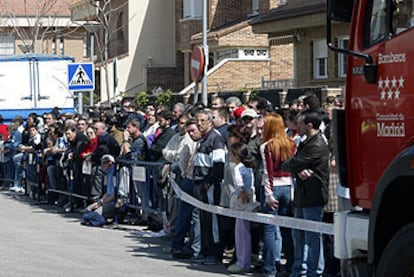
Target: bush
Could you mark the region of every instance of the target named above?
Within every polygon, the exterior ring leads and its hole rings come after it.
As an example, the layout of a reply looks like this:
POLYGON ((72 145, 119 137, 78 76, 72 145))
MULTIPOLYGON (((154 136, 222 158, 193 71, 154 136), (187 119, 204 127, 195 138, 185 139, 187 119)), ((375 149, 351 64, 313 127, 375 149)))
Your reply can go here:
POLYGON ((169 88, 168 90, 165 90, 158 95, 157 96, 156 101, 158 105, 170 105, 171 98, 172 92, 169 88))
POLYGON ((134 100, 136 104, 140 107, 145 107, 149 101, 148 94, 146 91, 142 91, 138 93, 137 94, 134 100))

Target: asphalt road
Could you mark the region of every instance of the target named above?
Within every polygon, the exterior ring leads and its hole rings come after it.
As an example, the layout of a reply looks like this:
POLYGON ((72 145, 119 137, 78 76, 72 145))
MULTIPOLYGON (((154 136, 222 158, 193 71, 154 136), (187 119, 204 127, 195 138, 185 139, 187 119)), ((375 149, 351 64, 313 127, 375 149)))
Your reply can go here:
MULTIPOLYGON (((228 275, 223 265, 207 266, 192 264, 189 260, 183 261, 172 260, 169 255, 163 253, 161 248, 169 246, 169 241, 164 238, 152 238, 147 236, 152 234, 142 227, 131 225, 121 225, 122 229, 115 229, 87 227, 80 225, 80 213, 74 213, 64 214, 56 207, 49 205, 39 205, 28 197, 17 197, 11 193, 3 191, 0 194, 0 216, 1 220, 0 235, 0 276, 89 276, 178 276, 182 277, 191 276, 221 276, 228 275)), ((260 274, 248 275, 255 276, 260 274)))

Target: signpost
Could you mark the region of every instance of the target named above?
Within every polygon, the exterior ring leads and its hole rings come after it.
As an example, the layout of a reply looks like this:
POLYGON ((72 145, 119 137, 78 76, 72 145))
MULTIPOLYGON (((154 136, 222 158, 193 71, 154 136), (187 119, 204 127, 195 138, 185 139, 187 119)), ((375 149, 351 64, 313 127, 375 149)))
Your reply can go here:
POLYGON ((83 114, 83 98, 82 91, 93 91, 95 88, 94 71, 94 67, 93 63, 73 63, 68 65, 68 89, 72 91, 78 91, 78 110, 79 114, 83 114))

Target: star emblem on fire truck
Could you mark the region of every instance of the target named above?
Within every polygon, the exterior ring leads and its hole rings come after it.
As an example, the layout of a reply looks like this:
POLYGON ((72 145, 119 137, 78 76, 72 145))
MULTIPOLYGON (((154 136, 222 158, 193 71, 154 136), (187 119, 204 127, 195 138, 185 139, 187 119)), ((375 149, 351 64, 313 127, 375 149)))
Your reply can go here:
POLYGON ((382 77, 379 78, 378 83, 378 88, 380 95, 380 99, 381 101, 392 100, 399 100, 401 92, 401 88, 404 88, 404 84, 405 80, 402 75, 398 78, 394 76, 391 78, 387 76, 384 80, 382 77))

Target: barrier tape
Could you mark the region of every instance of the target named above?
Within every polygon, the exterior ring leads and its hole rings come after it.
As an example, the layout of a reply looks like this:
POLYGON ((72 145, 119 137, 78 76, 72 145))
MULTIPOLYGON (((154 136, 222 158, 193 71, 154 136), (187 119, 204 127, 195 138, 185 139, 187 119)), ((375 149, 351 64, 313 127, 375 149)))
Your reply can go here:
POLYGON ((333 224, 326 223, 283 216, 278 216, 267 214, 252 212, 239 211, 227 208, 207 204, 200 201, 189 195, 182 190, 173 178, 169 178, 170 185, 172 186, 177 196, 182 200, 202 210, 212 213, 230 217, 239 218, 246 220, 260 223, 278 225, 282 227, 286 227, 305 231, 309 231, 326 234, 333 235, 333 224))

